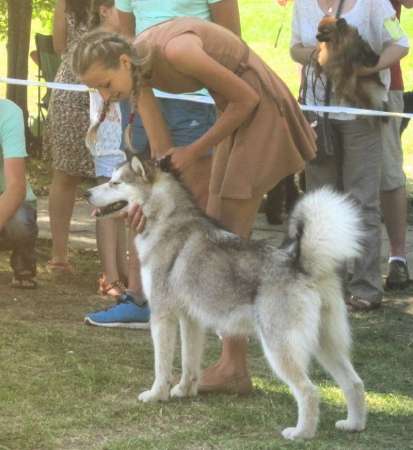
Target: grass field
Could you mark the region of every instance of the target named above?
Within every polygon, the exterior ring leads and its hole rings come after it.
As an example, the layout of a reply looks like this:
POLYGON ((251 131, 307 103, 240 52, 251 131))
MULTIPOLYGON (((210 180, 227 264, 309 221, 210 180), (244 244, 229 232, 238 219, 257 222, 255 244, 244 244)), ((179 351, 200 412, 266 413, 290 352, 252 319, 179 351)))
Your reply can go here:
MULTIPOLYGON (((142 404, 137 402, 137 394, 150 386, 153 379, 153 351, 149 332, 87 327, 81 322, 85 313, 106 307, 110 302, 96 295, 96 280, 100 267, 95 249, 73 250, 72 257, 78 275, 54 278, 44 270, 50 253, 50 242, 42 239, 38 244, 40 288, 34 292, 9 288, 10 274, 7 252, 0 252, 0 450, 374 450, 413 450, 412 428, 413 418, 413 288, 401 295, 386 296, 384 308, 366 315, 358 314, 351 316, 354 344, 354 363, 365 383, 368 395, 369 415, 368 429, 363 433, 349 434, 334 430, 334 422, 344 417, 345 409, 342 395, 333 382, 316 365, 312 370, 312 377, 321 390, 321 419, 317 437, 311 442, 286 442, 280 436, 281 430, 296 421, 296 405, 287 388, 273 377, 255 340, 250 341, 249 362, 254 384, 254 393, 248 396, 224 395, 203 396, 189 400, 176 400, 163 404, 142 404)), ((288 55, 290 9, 276 7, 273 0, 240 0, 244 38, 267 60, 296 93, 298 84, 298 70, 288 55), (278 47, 274 48, 275 37, 281 23, 283 27, 278 47)), ((413 125, 404 136, 407 173, 413 178, 413 125)), ((216 361, 220 351, 220 342, 212 333, 208 338, 204 366, 216 361)), ((413 57, 403 59, 407 89, 413 89, 413 57)), ((405 28, 413 37, 413 13, 405 11, 405 28)), ((0 45, 0 76, 5 76, 5 45, 0 45)), ((30 89, 30 111, 35 114, 36 89, 30 89)), ((36 67, 30 65, 30 78, 35 79, 36 67)), ((179 373, 179 357, 174 364, 179 373)), ((4 86, 0 85, 0 95, 4 95, 4 86)))

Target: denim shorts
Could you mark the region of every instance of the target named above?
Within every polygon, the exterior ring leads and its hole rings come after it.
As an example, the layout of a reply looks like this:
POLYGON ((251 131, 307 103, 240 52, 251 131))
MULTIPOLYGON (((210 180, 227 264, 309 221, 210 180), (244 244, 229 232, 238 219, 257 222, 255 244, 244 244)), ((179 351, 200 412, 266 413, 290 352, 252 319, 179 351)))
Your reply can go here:
POLYGON ((94 158, 95 168, 95 173, 96 177, 105 177, 109 178, 112 176, 112 172, 118 167, 126 160, 126 156, 123 152, 119 152, 119 154, 102 155, 94 158))
MULTIPOLYGON (((190 144, 201 136, 215 123, 216 117, 216 110, 214 105, 189 101, 162 98, 158 100, 169 129, 174 146, 185 146, 190 144)), ((150 158, 149 142, 140 118, 137 114, 133 123, 132 136, 132 144, 139 154, 146 158, 150 158)), ((129 102, 125 101, 120 104, 122 116, 122 129, 126 129, 130 113, 130 107, 129 102)), ((125 148, 124 143, 122 140, 122 148, 125 148)))

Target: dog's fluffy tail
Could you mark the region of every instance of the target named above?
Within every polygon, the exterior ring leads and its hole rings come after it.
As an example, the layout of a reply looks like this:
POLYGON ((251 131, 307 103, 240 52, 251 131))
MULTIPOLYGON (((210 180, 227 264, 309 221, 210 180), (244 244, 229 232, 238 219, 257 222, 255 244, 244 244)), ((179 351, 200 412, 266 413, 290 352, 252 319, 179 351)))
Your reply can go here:
POLYGON ((288 229, 288 240, 296 242, 296 257, 299 267, 305 272, 317 279, 329 274, 343 264, 346 260, 359 256, 361 249, 361 241, 363 236, 359 211, 354 202, 350 200, 348 196, 336 192, 329 188, 323 188, 304 195, 294 208, 290 217, 288 229))

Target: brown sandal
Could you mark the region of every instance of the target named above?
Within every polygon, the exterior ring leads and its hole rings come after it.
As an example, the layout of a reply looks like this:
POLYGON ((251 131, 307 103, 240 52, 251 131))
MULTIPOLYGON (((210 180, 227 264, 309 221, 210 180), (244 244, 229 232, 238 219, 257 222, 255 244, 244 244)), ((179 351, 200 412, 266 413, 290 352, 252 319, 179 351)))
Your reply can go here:
POLYGON ((352 295, 346 299, 346 303, 348 311, 351 312, 367 312, 380 308, 382 302, 378 301, 369 301, 354 295, 352 295))
POLYGON ((108 296, 112 297, 116 299, 118 298, 125 292, 126 288, 125 284, 121 280, 116 280, 110 283, 107 282, 105 275, 102 274, 98 280, 98 294, 104 296, 108 296))
POLYGON ((28 276, 26 277, 13 277, 12 281, 11 282, 11 287, 21 289, 36 289, 38 285, 36 281, 33 277, 28 276))

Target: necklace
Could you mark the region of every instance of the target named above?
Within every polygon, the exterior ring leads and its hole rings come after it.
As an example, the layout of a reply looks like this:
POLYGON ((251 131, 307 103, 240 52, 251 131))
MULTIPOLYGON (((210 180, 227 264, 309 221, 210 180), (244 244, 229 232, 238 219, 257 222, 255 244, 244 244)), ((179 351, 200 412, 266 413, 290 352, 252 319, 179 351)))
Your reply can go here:
POLYGON ((333 5, 335 1, 336 0, 332 0, 329 2, 329 6, 327 6, 327 13, 328 15, 332 15, 333 11, 333 5))

